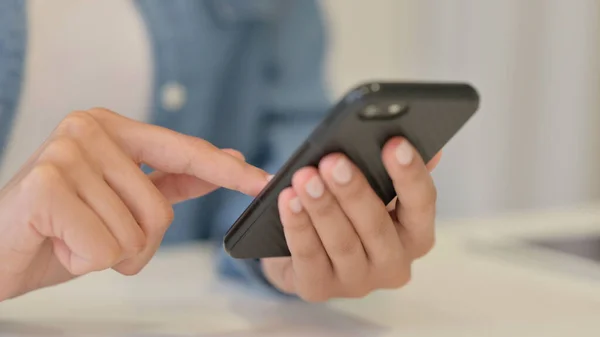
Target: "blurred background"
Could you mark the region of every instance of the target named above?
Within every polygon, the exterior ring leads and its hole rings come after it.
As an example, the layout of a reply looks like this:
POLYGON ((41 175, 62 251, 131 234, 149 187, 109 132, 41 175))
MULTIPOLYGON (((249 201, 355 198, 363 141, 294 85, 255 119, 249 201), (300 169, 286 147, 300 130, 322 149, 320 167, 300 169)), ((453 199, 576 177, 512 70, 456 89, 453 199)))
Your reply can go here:
MULTIPOLYGON (((441 164, 434 173, 439 192, 439 217, 485 216, 528 209, 566 207, 600 198, 600 0, 372 0, 368 1, 320 0, 327 23, 329 47, 327 80, 334 101, 357 83, 367 80, 424 80, 468 81, 478 88, 482 99, 481 110, 445 149, 441 164)), ((113 1, 102 6, 96 1, 63 0, 59 6, 36 0, 31 15, 41 28, 42 23, 63 30, 37 29, 38 49, 51 51, 55 48, 66 48, 73 55, 79 50, 96 50, 93 42, 108 34, 124 31, 130 33, 121 42, 130 45, 109 44, 107 48, 141 50, 147 47, 141 38, 142 22, 132 21, 126 8, 113 14, 113 7, 124 7, 113 1), (115 25, 100 28, 84 23, 94 16, 111 18, 115 25), (59 23, 66 8, 77 10, 82 19, 59 23), (69 25, 78 25, 78 30, 68 30, 69 25)), ((58 111, 71 111, 73 106, 89 106, 89 102, 105 102, 118 111, 136 111, 137 107, 123 103, 107 81, 106 85, 60 102, 50 101, 58 111)), ((53 88, 54 94, 64 96, 77 85, 89 68, 83 56, 73 59, 82 60, 73 80, 56 67, 47 67, 53 59, 45 54, 35 54, 36 74, 66 77, 62 93, 53 88)), ((13 148, 0 182, 4 183, 39 145, 36 139, 22 142, 27 148, 13 148)), ((110 66, 120 64, 133 74, 146 74, 150 62, 115 54, 101 63, 110 66)), ((25 110, 36 111, 46 107, 48 83, 37 78, 32 87, 37 96, 25 110)), ((64 117, 60 112, 45 117, 46 123, 20 123, 25 128, 35 127, 34 133, 45 134, 64 117)), ((131 95, 133 101, 142 100, 146 87, 131 95)), ((105 70, 89 70, 90 77, 105 70)), ((15 133, 27 133, 22 129, 17 125, 15 133)))
POLYGON ((600 19, 600 0, 513 0, 491 1, 469 0, 376 0, 366 1, 322 0, 322 4, 327 17, 330 31, 329 79, 332 97, 337 98, 357 82, 369 79, 468 81, 478 88, 482 99, 481 110, 445 149, 442 162, 435 172, 439 195, 438 207, 440 218, 491 215, 528 209, 559 208, 584 203, 600 197, 600 19))

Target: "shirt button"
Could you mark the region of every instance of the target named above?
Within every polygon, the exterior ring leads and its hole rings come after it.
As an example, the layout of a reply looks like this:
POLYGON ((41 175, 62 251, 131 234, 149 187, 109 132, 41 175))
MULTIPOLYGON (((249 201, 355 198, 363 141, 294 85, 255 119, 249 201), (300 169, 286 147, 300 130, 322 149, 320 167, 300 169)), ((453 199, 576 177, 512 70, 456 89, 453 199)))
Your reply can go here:
POLYGON ((161 91, 161 98, 162 106, 164 110, 172 112, 176 112, 180 110, 186 104, 187 96, 187 91, 185 87, 179 83, 175 82, 168 82, 163 85, 161 91))

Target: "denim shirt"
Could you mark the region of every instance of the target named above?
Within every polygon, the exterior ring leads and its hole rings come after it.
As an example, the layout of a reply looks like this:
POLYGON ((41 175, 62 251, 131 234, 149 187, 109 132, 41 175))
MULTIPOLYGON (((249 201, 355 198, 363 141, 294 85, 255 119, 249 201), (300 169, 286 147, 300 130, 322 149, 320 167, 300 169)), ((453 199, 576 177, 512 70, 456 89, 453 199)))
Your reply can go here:
MULTIPOLYGON (((136 5, 144 20, 153 46, 154 80, 151 119, 153 123, 187 134, 203 138, 222 148, 234 148, 242 152, 251 163, 272 172, 276 171, 318 122, 329 105, 321 78, 325 43, 324 28, 316 1, 273 0, 137 0, 136 5), (161 94, 166 88, 173 85, 186 90, 186 102, 175 112, 166 110, 161 101, 161 94)), ((241 261, 231 259, 224 254, 220 242, 225 233, 251 199, 229 191, 219 191, 206 197, 185 202, 175 206, 175 219, 165 238, 166 243, 198 239, 206 239, 219 243, 219 272, 264 289, 270 289, 262 274, 258 261, 241 261)), ((21 88, 27 44, 26 0, 1 0, 0 5, 0 159, 9 136, 21 88)))

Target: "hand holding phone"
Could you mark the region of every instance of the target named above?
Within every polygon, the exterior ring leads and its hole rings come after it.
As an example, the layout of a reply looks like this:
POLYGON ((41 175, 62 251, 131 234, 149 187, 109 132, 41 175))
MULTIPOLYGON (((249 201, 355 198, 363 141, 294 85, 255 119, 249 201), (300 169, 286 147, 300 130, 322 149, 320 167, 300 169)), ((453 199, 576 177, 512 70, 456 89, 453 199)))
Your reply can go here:
POLYGON ((282 291, 296 294, 307 301, 322 301, 335 297, 362 297, 374 290, 401 287, 410 279, 412 262, 427 253, 434 244, 434 230, 436 191, 430 172, 439 160, 439 151, 478 108, 478 95, 470 86, 461 84, 372 83, 359 87, 348 94, 298 150, 230 230, 225 240, 226 249, 232 256, 240 258, 261 258, 262 267, 268 280, 282 291))
POLYGON ((388 204, 396 196, 403 192, 396 189, 382 158, 382 148, 393 137, 403 137, 414 147, 424 163, 428 163, 470 118, 479 107, 479 97, 474 88, 466 84, 442 83, 374 83, 359 86, 350 92, 335 106, 327 117, 298 149, 230 229, 225 238, 225 248, 230 255, 236 258, 257 258, 289 256, 290 252, 280 217, 282 211, 278 207, 279 194, 291 185, 299 170, 306 167, 318 168, 321 160, 330 154, 339 153, 345 155, 364 175, 368 185, 384 204, 388 204))
POLYGON ((433 169, 438 160, 438 155, 426 166, 415 149, 403 138, 395 137, 385 144, 380 154, 396 189, 400 191, 398 201, 391 204, 389 209, 370 186, 364 174, 344 154, 334 153, 322 159, 317 168, 308 167, 300 169, 293 177, 292 187, 283 190, 278 201, 284 232, 292 257, 262 259, 262 267, 266 276, 274 286, 286 292, 296 294, 307 301, 318 302, 337 297, 362 297, 374 290, 398 288, 410 281, 412 262, 427 253, 433 247, 436 191, 429 171, 433 169))

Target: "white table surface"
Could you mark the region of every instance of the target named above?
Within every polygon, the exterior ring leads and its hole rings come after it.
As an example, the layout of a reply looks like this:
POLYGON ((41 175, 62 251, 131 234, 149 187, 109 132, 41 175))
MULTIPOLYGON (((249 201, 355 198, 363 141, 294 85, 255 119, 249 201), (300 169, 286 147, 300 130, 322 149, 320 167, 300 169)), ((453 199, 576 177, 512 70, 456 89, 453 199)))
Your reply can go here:
POLYGON ((322 305, 311 305, 293 301, 278 301, 251 294, 214 279, 209 248, 198 246, 184 247, 162 251, 139 276, 124 277, 112 272, 97 273, 60 286, 40 291, 0 304, 0 336, 352 336, 386 337, 392 336, 600 336, 600 266, 584 260, 541 250, 519 248, 514 244, 527 237, 600 233, 600 204, 570 210, 516 215, 493 219, 480 219, 440 223, 437 246, 429 256, 415 264, 412 284, 399 291, 378 292, 362 300, 341 300, 322 305))

